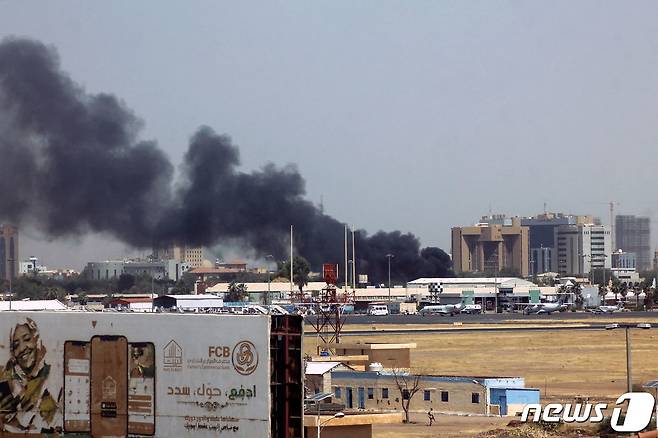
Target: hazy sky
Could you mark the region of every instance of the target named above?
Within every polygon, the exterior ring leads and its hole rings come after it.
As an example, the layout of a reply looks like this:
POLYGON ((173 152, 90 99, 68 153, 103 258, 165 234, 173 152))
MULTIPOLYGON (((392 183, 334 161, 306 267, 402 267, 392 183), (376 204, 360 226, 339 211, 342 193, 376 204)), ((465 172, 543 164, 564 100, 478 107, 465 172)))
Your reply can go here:
MULTIPOLYGON (((58 48, 64 69, 90 93, 105 91, 116 94, 144 120, 143 138, 155 138, 177 164, 193 131, 203 123, 231 136, 240 147, 244 169, 258 168, 267 162, 296 163, 307 182, 308 197, 340 220, 371 231, 400 229, 418 234, 423 245, 439 245, 449 252, 449 227, 470 224, 489 211, 523 215, 541 213, 545 201, 549 210, 598 215, 608 224, 608 201, 617 201, 620 213, 658 215, 654 181, 658 164, 658 13, 656 2, 544 1, 335 1, 237 2, 90 1, 20 2, 0 0, 0 34, 34 37, 58 48)), ((45 242, 33 231, 23 229, 22 256, 41 255, 47 265, 82 267, 83 262, 131 253, 122 244, 95 237, 78 242, 45 242)))

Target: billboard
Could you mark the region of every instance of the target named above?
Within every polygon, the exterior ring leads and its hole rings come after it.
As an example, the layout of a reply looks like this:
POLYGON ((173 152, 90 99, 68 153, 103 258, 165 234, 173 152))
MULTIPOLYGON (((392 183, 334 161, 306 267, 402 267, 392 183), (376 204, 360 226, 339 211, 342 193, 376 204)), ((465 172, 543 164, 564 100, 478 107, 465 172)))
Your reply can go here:
POLYGON ((160 437, 232 435, 266 437, 270 435, 269 339, 270 323, 269 316, 237 315, 135 314, 68 312, 3 312, 0 323, 0 431, 25 434, 56 433, 72 433, 95 436, 155 436, 160 437))

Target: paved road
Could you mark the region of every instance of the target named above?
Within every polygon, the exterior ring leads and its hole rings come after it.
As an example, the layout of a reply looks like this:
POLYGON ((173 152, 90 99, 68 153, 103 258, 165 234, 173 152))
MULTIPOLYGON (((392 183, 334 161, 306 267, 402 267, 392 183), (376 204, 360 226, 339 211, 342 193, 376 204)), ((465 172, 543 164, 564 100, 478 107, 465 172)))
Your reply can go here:
POLYGON ((641 319, 645 316, 649 322, 658 319, 658 312, 623 312, 603 314, 597 314, 586 312, 562 312, 537 315, 538 314, 525 315, 521 313, 502 313, 498 314, 490 313, 475 315, 461 315, 451 316, 429 315, 424 316, 418 315, 392 315, 382 316, 360 315, 346 315, 345 324, 365 324, 378 326, 389 324, 453 324, 454 322, 486 324, 494 324, 512 320, 518 320, 529 321, 533 323, 539 323, 545 321, 581 322, 587 319, 601 319, 636 318, 641 319))

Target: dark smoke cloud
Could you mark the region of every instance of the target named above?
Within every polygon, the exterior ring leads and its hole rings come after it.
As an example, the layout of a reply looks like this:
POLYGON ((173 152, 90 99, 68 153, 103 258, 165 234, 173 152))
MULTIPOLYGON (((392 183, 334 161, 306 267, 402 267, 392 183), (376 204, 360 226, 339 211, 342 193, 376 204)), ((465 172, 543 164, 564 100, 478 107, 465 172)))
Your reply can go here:
MULTIPOLYGON (((308 258, 315 270, 324 262, 334 263, 343 261, 343 224, 322 212, 305 198, 305 181, 294 166, 279 168, 269 164, 251 174, 239 171, 239 150, 227 136, 216 134, 210 127, 201 127, 192 137, 181 167, 181 178, 173 184, 173 165, 156 144, 138 140, 141 122, 121 101, 109 94, 88 94, 61 70, 55 50, 33 40, 10 38, 0 42, 0 218, 17 223, 33 222, 52 237, 72 236, 89 231, 108 233, 135 247, 148 247, 156 243, 177 242, 198 245, 211 245, 226 239, 239 239, 260 255, 272 254, 279 259, 285 258, 289 225, 295 225, 296 252, 308 258)), ((391 270, 393 279, 404 280, 419 276, 439 276, 448 274, 450 260, 439 248, 426 248, 421 251, 418 239, 410 234, 379 232, 371 236, 360 230, 357 236, 357 264, 359 272, 366 272, 378 283, 387 277, 387 253, 395 254, 391 270)))

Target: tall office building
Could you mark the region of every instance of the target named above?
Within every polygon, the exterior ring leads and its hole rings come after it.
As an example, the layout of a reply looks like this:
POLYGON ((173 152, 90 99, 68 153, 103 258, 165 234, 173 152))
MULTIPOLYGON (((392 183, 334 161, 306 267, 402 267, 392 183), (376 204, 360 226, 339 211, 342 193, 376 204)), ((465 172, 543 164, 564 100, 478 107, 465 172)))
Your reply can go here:
POLYGON ((521 219, 521 225, 528 227, 529 231, 530 261, 530 274, 532 275, 550 272, 557 272, 557 266, 554 262, 555 242, 555 232, 556 228, 562 225, 574 225, 588 223, 593 223, 593 216, 568 215, 560 213, 543 213, 533 217, 521 219))
POLYGON ((615 218, 615 250, 620 249, 624 252, 631 252, 636 254, 637 260, 637 270, 641 271, 651 269, 650 224, 650 219, 647 217, 642 217, 631 215, 617 215, 615 218))
POLYGON ((466 227, 452 227, 452 249, 453 267, 456 273, 463 272, 483 272, 492 274, 505 270, 513 270, 523 277, 528 276, 528 228, 521 226, 519 218, 511 218, 511 225, 491 224, 480 223, 476 226, 466 227))
POLYGON ((17 227, 10 225, 0 225, 0 280, 14 279, 17 276, 19 263, 18 240, 19 235, 17 227))
POLYGON ((563 275, 585 276, 589 274, 594 269, 611 268, 611 243, 610 226, 591 224, 579 224, 561 225, 555 229, 554 245, 556 249, 553 256, 553 261, 557 268, 557 272, 563 275))

